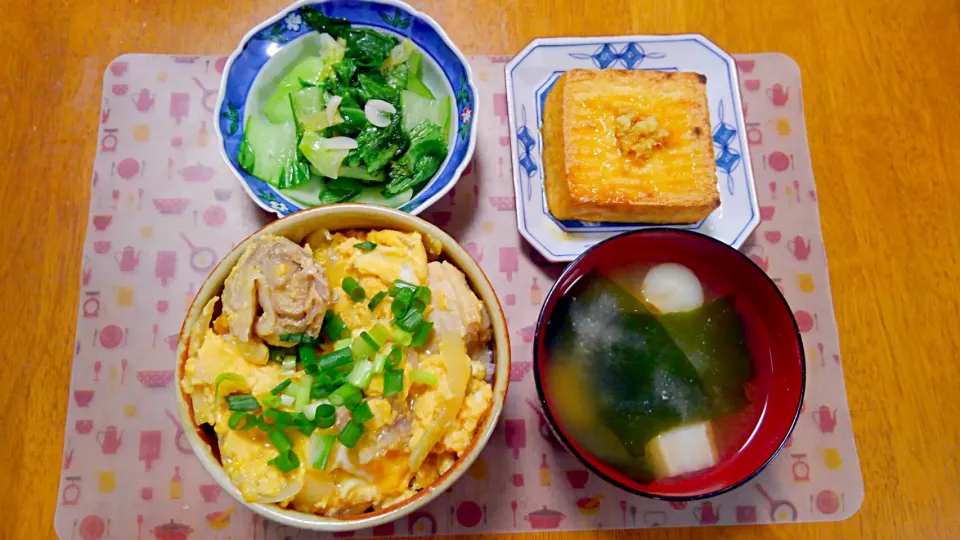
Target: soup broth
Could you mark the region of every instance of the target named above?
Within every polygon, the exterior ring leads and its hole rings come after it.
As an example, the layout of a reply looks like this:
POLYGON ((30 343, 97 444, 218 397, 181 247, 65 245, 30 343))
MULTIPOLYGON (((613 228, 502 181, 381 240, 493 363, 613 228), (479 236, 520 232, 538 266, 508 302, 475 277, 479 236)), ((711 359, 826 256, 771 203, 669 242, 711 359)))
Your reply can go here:
POLYGON ((744 447, 759 422, 766 399, 755 383, 755 368, 734 297, 704 286, 693 272, 681 265, 663 264, 597 270, 577 280, 561 298, 546 326, 546 344, 549 357, 543 375, 553 410, 564 433, 577 446, 639 482, 687 478, 703 474, 735 456, 744 447))

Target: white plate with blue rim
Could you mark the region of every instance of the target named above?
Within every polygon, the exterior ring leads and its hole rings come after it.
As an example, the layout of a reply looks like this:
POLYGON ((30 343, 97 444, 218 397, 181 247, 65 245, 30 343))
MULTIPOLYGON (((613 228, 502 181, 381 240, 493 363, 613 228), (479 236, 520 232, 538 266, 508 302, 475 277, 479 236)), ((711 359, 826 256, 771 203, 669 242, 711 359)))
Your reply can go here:
POLYGON ((399 0, 300 0, 249 30, 228 59, 214 110, 218 120, 215 125, 222 156, 233 171, 247 194, 258 206, 281 217, 310 206, 301 196, 295 196, 250 174, 239 165, 238 156, 248 118, 254 111, 260 90, 273 83, 319 34, 312 29, 303 15, 303 9, 318 9, 324 16, 345 19, 354 26, 374 29, 381 33, 410 40, 422 55, 422 81, 437 98, 450 97, 448 155, 431 179, 398 209, 417 215, 453 188, 472 158, 476 142, 477 93, 469 63, 442 28, 431 18, 399 0))
POLYGON ((665 227, 692 230, 715 238, 738 248, 760 222, 759 210, 749 156, 735 62, 733 58, 701 34, 682 35, 569 38, 543 38, 534 40, 506 65, 505 71, 518 225, 521 235, 549 261, 564 262, 573 260, 594 244, 619 233, 666 225, 557 220, 548 211, 543 187, 542 140, 543 107, 546 97, 558 78, 569 69, 622 69, 696 72, 707 76, 707 91, 721 205, 708 216, 695 224, 669 225, 665 227))

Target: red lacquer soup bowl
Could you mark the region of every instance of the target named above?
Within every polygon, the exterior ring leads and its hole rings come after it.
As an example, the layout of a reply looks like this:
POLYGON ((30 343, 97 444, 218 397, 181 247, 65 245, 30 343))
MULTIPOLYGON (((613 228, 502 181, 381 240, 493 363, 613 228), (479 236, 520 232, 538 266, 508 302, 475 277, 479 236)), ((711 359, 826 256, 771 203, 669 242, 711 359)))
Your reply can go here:
POLYGON ((540 313, 535 339, 534 370, 538 394, 546 416, 555 434, 585 465, 603 479, 625 490, 648 497, 667 500, 690 500, 712 497, 744 484, 770 463, 785 444, 795 425, 802 406, 805 382, 805 361, 801 339, 791 310, 776 284, 745 255, 723 243, 698 233, 673 229, 647 229, 616 236, 595 245, 568 266, 551 290, 540 313), (558 304, 580 279, 594 273, 604 274, 623 267, 651 265, 668 262, 682 264, 694 272, 707 290, 720 296, 732 295, 745 335, 745 340, 754 364, 754 378, 748 384, 747 394, 752 402, 750 419, 742 438, 745 442, 723 456, 715 467, 691 475, 643 483, 630 477, 592 455, 574 441, 559 420, 555 405, 562 399, 579 399, 575 396, 549 394, 550 352, 547 346, 546 326, 558 304))

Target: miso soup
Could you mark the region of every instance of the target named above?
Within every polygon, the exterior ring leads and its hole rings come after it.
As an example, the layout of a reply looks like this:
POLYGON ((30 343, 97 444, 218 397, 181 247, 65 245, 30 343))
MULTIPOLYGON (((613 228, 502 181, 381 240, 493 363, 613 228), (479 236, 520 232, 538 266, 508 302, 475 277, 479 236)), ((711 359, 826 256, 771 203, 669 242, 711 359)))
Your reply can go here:
POLYGON ((560 299, 545 327, 548 359, 542 376, 555 414, 564 432, 576 445, 641 483, 672 478, 687 478, 704 473, 740 451, 759 422, 765 399, 754 386, 754 368, 743 325, 732 296, 724 296, 706 288, 693 272, 684 266, 670 263, 617 269, 604 273, 594 272, 579 279, 560 299))

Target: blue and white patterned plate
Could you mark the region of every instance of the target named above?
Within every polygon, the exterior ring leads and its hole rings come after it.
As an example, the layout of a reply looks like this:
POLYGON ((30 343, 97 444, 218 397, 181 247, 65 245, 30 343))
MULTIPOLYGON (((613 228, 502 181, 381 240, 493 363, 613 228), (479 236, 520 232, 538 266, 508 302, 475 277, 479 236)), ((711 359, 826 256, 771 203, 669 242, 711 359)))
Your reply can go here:
POLYGON ((697 72, 707 76, 707 90, 716 159, 721 206, 703 220, 691 225, 677 225, 671 227, 696 230, 738 248, 760 221, 753 177, 750 164, 735 63, 732 57, 700 34, 665 36, 633 36, 578 38, 546 38, 534 40, 506 65, 506 86, 511 132, 512 154, 519 232, 550 261, 561 262, 573 260, 590 246, 617 233, 663 225, 652 225, 556 220, 548 211, 543 188, 542 142, 541 131, 543 106, 547 95, 561 74, 575 68, 602 69, 606 68, 697 72))
POLYGON ((347 19, 353 25, 375 28, 381 32, 410 39, 423 53, 423 82, 438 96, 452 97, 451 113, 457 121, 448 141, 450 151, 439 171, 427 185, 400 209, 413 214, 419 213, 452 189, 472 158, 476 142, 475 118, 478 112, 477 92, 468 62, 438 24, 430 17, 397 0, 300 0, 257 26, 247 33, 227 60, 215 110, 218 120, 215 124, 222 155, 251 199, 261 207, 281 217, 303 209, 302 205, 284 196, 282 192, 247 173, 239 167, 237 157, 248 115, 247 101, 259 87, 279 72, 316 33, 303 22, 300 11, 305 6, 316 8, 327 16, 347 19))

